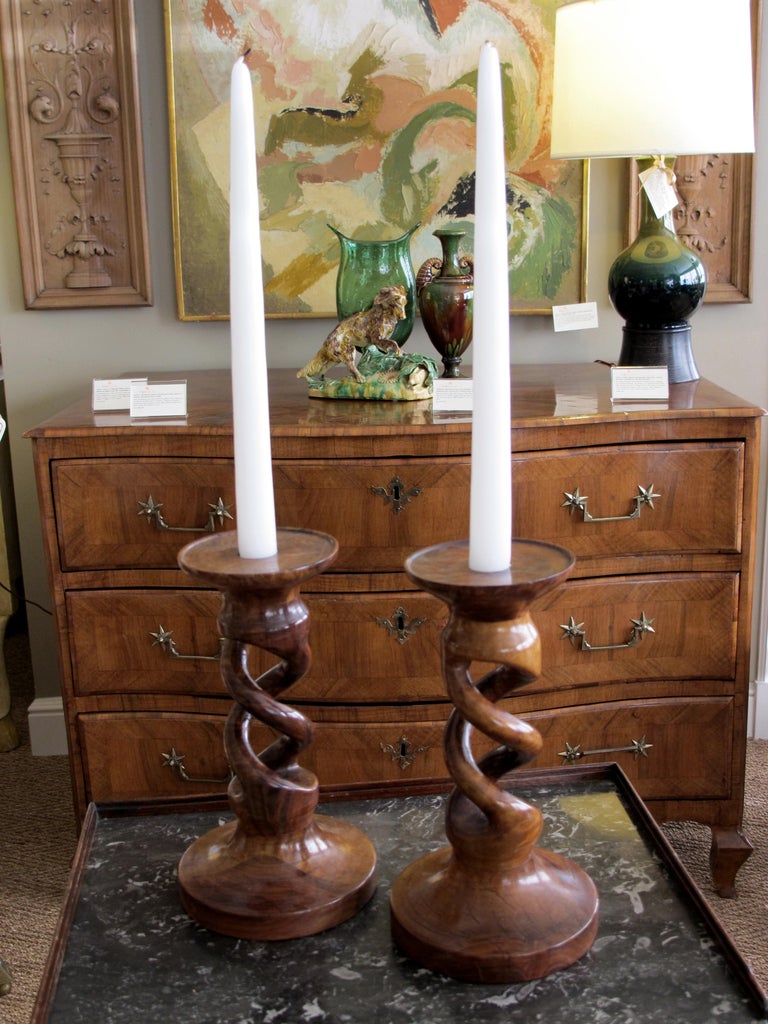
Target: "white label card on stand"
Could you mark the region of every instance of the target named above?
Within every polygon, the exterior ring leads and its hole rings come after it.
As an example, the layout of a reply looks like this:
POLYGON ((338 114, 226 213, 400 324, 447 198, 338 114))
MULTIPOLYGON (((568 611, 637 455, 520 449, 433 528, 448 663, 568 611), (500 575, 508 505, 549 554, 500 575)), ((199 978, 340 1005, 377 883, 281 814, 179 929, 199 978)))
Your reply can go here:
POLYGON ((668 368, 664 366, 641 366, 637 367, 621 366, 611 366, 611 397, 613 402, 652 402, 669 399, 669 391, 668 368))
POLYGON ((471 411, 473 407, 473 382, 471 378, 436 378, 433 382, 433 411, 471 411))
POLYGON ((130 396, 130 414, 132 418, 149 417, 184 417, 187 413, 187 381, 132 381, 130 396))
POLYGON ((128 379, 123 377, 116 379, 93 379, 92 386, 92 408, 94 412, 101 411, 114 411, 123 410, 127 411, 130 407, 131 385, 138 382, 146 382, 147 378, 128 379))

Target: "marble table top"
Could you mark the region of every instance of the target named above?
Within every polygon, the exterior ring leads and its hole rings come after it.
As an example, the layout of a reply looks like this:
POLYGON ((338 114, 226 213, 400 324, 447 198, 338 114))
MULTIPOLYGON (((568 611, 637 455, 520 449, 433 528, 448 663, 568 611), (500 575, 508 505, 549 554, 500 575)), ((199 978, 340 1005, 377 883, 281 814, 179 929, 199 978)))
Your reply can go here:
POLYGON ((327 804, 320 811, 353 822, 370 836, 378 852, 379 888, 370 903, 353 918, 331 930, 309 938, 272 942, 244 941, 215 934, 193 923, 180 906, 176 885, 177 860, 194 839, 231 816, 227 811, 98 817, 58 978, 46 1015, 34 1018, 52 1024, 145 1024, 149 1021, 195 1024, 477 1024, 483 1022, 567 1024, 722 1024, 763 1019, 765 1014, 747 994, 707 921, 659 852, 658 837, 642 824, 610 777, 514 788, 543 811, 545 826, 540 845, 571 857, 589 873, 601 894, 599 936, 588 954, 575 964, 544 979, 521 984, 467 984, 436 975, 401 955, 390 939, 389 889, 396 874, 423 853, 445 845, 443 794, 327 804))

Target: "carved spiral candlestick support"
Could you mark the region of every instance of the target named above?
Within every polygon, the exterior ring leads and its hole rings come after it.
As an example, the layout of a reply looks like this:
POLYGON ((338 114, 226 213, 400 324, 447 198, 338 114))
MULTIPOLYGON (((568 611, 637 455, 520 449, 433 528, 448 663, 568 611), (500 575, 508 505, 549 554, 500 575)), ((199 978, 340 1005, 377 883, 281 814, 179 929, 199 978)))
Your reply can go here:
POLYGON ((509 982, 537 979, 573 963, 593 945, 598 923, 598 896, 589 875, 567 858, 534 846, 542 830, 542 814, 506 789, 500 776, 534 759, 541 747, 541 737, 533 727, 494 705, 500 699, 537 678, 540 671, 540 638, 529 612, 531 600, 559 584, 570 572, 574 561, 566 550, 540 542, 515 540, 509 571, 482 574, 468 569, 468 545, 463 542, 443 544, 417 552, 404 563, 410 580, 447 603, 452 614, 442 636, 443 668, 448 695, 455 707, 445 729, 445 762, 456 785, 448 801, 445 830, 451 845, 418 859, 396 878, 391 893, 392 937, 404 952, 426 967, 464 981, 509 982), (475 728, 501 745, 477 762, 472 754, 472 733, 475 728), (494 662, 500 666, 474 684, 469 671, 473 661, 494 662))
POLYGON ((275 698, 304 676, 310 667, 309 613, 298 591, 301 584, 323 570, 337 555, 337 543, 331 536, 313 531, 279 529, 277 554, 271 558, 241 559, 238 554, 234 532, 204 537, 181 550, 178 563, 186 572, 223 592, 218 624, 222 639, 221 674, 234 700, 225 728, 225 750, 234 775, 227 794, 236 819, 198 838, 180 860, 178 872, 182 904, 191 917, 204 926, 227 935, 251 939, 285 939, 309 935, 334 926, 353 915, 374 894, 376 857, 372 843, 360 830, 336 819, 314 813, 319 798, 317 778, 298 764, 298 757, 312 740, 312 725, 306 717, 275 698), (254 680, 247 669, 248 647, 252 645, 274 654, 280 661, 254 680), (282 734, 258 755, 251 746, 248 727, 254 718, 282 734))

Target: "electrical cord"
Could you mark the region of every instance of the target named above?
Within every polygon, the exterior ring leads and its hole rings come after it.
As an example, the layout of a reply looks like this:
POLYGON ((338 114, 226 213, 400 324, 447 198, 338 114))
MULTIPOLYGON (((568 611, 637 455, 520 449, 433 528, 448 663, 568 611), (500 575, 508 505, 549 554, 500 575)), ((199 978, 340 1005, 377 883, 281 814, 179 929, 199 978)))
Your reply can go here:
POLYGON ((27 598, 19 593, 9 586, 0 581, 0 587, 23 604, 34 607, 48 615, 53 615, 52 611, 33 600, 27 598))

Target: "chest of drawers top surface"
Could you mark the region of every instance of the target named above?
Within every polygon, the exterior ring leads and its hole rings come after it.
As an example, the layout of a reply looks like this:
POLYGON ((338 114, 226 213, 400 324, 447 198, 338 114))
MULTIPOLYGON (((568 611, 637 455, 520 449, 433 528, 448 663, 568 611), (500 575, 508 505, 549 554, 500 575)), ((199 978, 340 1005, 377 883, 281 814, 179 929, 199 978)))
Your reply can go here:
MULTIPOLYGON (((601 363, 513 366, 511 439, 513 450, 530 450, 612 441, 655 439, 684 430, 688 436, 708 436, 719 419, 760 417, 763 410, 706 380, 672 386, 667 403, 611 403, 610 369, 601 363), (546 425, 547 437, 538 433, 546 425)), ((436 444, 448 454, 467 452, 471 429, 470 413, 433 412, 431 401, 391 402, 309 399, 304 381, 296 379, 294 370, 278 369, 269 371, 270 419, 275 455, 280 456, 281 439, 305 439, 308 444, 344 439, 363 449, 368 445, 378 454, 386 454, 386 444, 424 436, 433 452, 436 444)), ((82 399, 30 430, 26 436, 37 439, 85 436, 142 438, 148 434, 156 436, 201 438, 216 435, 226 438, 232 436, 231 381, 229 369, 156 374, 156 378, 186 379, 188 383, 188 416, 166 421, 131 419, 127 412, 93 413, 89 399, 82 399)), ((721 437, 725 432, 721 423, 717 431, 721 437)))

